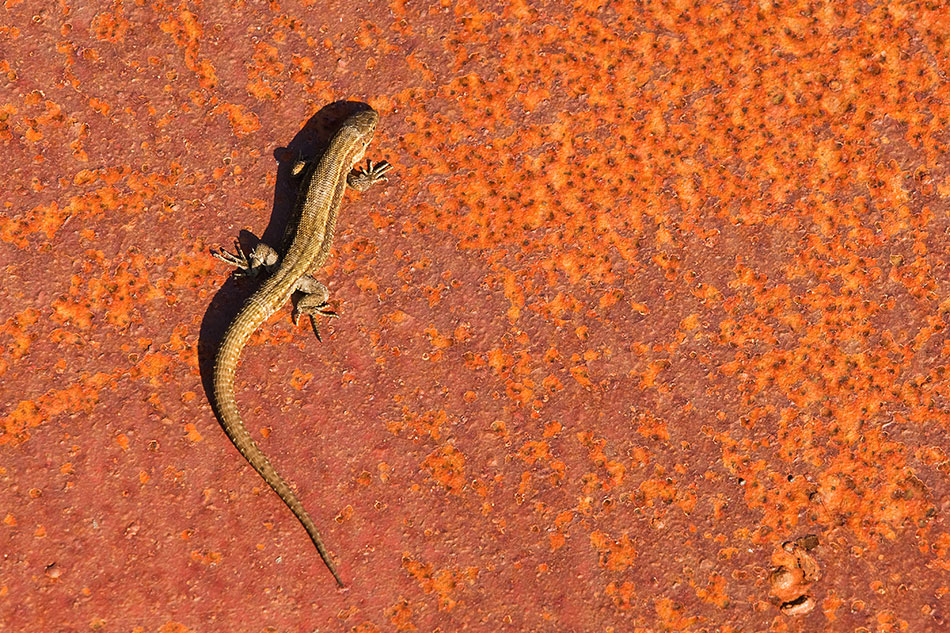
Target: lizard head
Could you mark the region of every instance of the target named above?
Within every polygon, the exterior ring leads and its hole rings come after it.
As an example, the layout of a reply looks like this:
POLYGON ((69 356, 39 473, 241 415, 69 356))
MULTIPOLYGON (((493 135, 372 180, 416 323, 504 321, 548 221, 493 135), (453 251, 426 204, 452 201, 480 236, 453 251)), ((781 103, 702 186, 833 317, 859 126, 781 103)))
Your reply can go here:
POLYGON ((356 136, 356 140, 352 162, 354 165, 364 159, 366 149, 372 139, 378 119, 378 115, 373 109, 366 109, 355 113, 349 117, 344 125, 344 129, 350 132, 356 136))

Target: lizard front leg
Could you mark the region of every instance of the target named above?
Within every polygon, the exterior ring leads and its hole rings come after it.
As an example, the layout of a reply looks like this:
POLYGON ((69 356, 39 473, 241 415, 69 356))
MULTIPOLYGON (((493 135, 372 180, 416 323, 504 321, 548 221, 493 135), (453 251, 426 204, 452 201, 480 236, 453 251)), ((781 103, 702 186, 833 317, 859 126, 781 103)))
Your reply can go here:
POLYGON ((223 249, 211 249, 211 255, 239 269, 234 274, 239 277, 256 277, 262 272, 271 272, 276 268, 279 258, 278 253, 271 247, 263 243, 259 243, 251 250, 250 254, 244 254, 239 242, 235 241, 235 253, 233 254, 223 249))
POLYGON ((387 182, 388 178, 385 174, 392 169, 392 165, 385 161, 375 163, 371 160, 367 160, 366 167, 354 168, 347 176, 347 183, 350 187, 359 191, 364 191, 373 185, 380 182, 387 182))
POLYGON ((320 315, 332 318, 338 318, 338 314, 330 308, 328 301, 329 292, 325 285, 309 275, 304 275, 297 283, 295 290, 305 294, 295 303, 292 315, 294 325, 298 324, 300 315, 308 315, 313 331, 318 340, 322 341, 317 325, 316 316, 320 315))

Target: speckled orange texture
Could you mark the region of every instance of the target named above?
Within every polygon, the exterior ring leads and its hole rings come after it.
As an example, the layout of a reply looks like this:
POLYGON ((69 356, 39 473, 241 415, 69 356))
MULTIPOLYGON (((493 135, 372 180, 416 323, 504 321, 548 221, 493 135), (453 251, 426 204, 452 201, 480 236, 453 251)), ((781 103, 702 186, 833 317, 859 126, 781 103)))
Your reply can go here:
POLYGON ((0 550, 0 628, 23 630, 233 631, 741 631, 940 632, 950 628, 950 374, 949 7, 939 2, 448 2, 21 2, 0 6, 0 264, 0 550), (284 186, 273 158, 325 104, 342 99, 365 100, 382 114, 370 156, 396 165, 389 186, 346 199, 325 279, 342 318, 326 324, 323 345, 280 312, 252 338, 237 376, 237 396, 252 433, 311 510, 349 588, 336 593, 300 526, 233 449, 215 421, 202 388, 216 340, 251 288, 231 281, 207 248, 227 244, 243 229, 262 235, 284 186), (819 569, 780 593, 770 579, 807 535, 818 537, 807 558, 819 569), (801 616, 779 606, 804 591, 814 605, 801 616))

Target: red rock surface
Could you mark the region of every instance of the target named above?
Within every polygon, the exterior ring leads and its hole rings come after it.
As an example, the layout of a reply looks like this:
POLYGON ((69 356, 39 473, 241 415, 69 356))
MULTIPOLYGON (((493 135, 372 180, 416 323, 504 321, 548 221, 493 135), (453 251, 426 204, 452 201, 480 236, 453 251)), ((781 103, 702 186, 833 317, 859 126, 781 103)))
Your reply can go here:
POLYGON ((0 9, 0 263, 0 629, 14 631, 346 631, 693 631, 945 631, 950 629, 948 256, 950 8, 940 2, 470 2, 42 2, 9 0, 0 9), (281 311, 251 340, 238 373, 237 396, 253 434, 313 514, 349 588, 339 593, 298 523, 233 448, 215 421, 203 386, 217 339, 248 293, 208 251, 246 231, 278 237, 286 180, 274 159, 325 105, 344 99, 366 101, 382 114, 371 155, 396 165, 390 185, 346 199, 331 260, 322 272, 343 318, 326 324, 323 345, 281 311), (770 583, 783 543, 818 540, 807 556, 821 572, 810 576, 786 560, 791 585, 777 598, 770 583))

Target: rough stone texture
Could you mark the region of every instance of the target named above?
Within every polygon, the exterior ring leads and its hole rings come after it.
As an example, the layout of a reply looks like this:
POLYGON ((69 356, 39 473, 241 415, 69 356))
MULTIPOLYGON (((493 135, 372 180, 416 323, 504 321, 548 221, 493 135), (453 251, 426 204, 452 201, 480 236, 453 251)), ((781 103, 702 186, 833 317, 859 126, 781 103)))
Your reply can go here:
POLYGON ((376 631, 718 631, 945 632, 950 626, 948 279, 950 8, 939 2, 492 2, 63 2, 9 1, 0 8, 0 306, 0 630, 61 632, 376 631), (232 448, 211 413, 204 387, 217 338, 254 286, 227 280, 228 268, 207 254, 245 231, 278 239, 289 184, 274 159, 328 103, 365 100, 383 117, 371 154, 397 166, 390 186, 345 200, 333 255, 322 272, 343 318, 325 324, 323 345, 281 312, 252 339, 238 373, 237 396, 253 433, 311 510, 349 588, 339 593, 296 520, 232 448))

